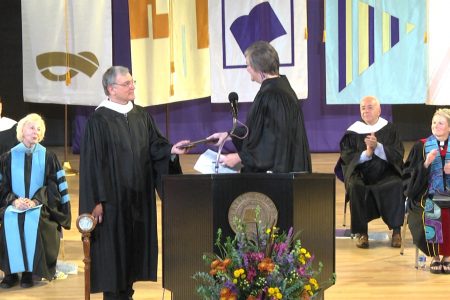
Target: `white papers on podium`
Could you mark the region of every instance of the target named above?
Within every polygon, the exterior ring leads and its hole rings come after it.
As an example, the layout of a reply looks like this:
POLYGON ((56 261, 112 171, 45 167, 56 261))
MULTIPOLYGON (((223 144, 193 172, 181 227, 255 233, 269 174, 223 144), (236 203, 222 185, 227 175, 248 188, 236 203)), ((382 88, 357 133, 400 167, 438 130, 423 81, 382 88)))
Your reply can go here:
MULTIPOLYGON (((203 174, 214 174, 215 172, 215 167, 217 155, 217 152, 216 152, 209 149, 202 154, 200 156, 194 166, 194 169, 199 172, 203 174)), ((218 171, 218 173, 237 173, 239 169, 235 169, 223 166, 224 165, 219 164, 218 171)))

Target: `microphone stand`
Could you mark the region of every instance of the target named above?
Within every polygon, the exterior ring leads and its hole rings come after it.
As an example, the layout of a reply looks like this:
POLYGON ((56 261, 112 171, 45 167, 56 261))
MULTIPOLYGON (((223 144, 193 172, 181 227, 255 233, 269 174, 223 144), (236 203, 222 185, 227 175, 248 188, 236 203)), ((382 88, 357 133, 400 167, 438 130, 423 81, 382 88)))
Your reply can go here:
POLYGON ((219 161, 222 150, 227 138, 233 134, 237 126, 237 118, 236 114, 233 114, 233 124, 232 128, 227 134, 225 138, 221 143, 218 150, 215 163, 215 174, 218 174, 219 166, 219 161))

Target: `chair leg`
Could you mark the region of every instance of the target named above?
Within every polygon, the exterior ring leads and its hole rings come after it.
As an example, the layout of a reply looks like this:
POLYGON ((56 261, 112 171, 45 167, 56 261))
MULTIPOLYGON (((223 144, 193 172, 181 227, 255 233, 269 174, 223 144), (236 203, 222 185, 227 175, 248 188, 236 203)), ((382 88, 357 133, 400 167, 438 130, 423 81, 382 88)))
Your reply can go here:
POLYGON ((415 247, 415 268, 418 269, 418 261, 419 251, 418 247, 415 247))
POLYGON ((343 227, 346 227, 346 221, 347 205, 347 201, 344 200, 344 210, 343 223, 343 227))
MULTIPOLYGON (((404 253, 404 247, 406 231, 407 223, 408 213, 405 213, 403 225, 402 232, 401 246, 400 250, 400 254, 403 255, 404 253)), ((416 258, 417 261, 417 256, 416 258)), ((417 253, 415 254, 417 255, 417 253)))

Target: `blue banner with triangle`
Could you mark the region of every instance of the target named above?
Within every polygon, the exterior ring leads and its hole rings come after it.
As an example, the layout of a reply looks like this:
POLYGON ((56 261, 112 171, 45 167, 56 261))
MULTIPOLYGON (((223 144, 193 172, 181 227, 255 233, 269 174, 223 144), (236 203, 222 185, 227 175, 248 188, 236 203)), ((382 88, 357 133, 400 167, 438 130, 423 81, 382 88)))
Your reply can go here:
POLYGON ((325 26, 326 34, 325 46, 326 52, 326 104, 358 104, 362 97, 368 95, 376 96, 382 104, 392 104, 425 103, 427 88, 426 0, 415 0, 378 1, 372 0, 335 0, 326 2, 326 22, 325 26))

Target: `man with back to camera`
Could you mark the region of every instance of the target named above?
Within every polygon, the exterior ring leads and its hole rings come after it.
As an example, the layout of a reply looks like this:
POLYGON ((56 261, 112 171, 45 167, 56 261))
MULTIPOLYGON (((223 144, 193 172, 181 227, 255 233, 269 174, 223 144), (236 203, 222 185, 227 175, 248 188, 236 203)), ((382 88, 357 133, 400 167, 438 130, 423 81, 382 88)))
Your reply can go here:
POLYGON ((223 155, 220 161, 222 165, 233 168, 240 164, 244 165, 240 172, 247 173, 259 173, 264 172, 277 173, 300 172, 311 172, 312 170, 309 146, 302 109, 297 97, 286 76, 279 73, 280 60, 276 49, 269 43, 265 41, 256 41, 246 49, 245 53, 247 68, 251 80, 261 85, 247 116, 246 126, 238 127, 231 136, 226 132, 215 133, 208 138, 218 138, 217 147, 224 142, 231 139, 238 152, 223 155))

